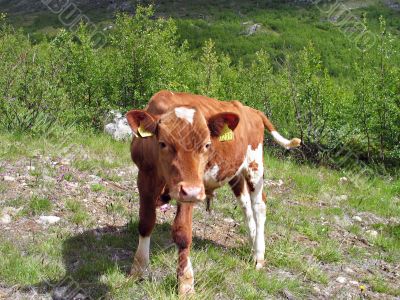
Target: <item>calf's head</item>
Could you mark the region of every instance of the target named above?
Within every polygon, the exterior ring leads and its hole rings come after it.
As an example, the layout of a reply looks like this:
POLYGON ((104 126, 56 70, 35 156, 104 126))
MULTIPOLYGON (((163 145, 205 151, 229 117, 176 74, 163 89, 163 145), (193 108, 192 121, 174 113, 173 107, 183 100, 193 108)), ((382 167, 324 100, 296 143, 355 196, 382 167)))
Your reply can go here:
POLYGON ((153 139, 154 143, 153 147, 157 147, 158 155, 157 167, 161 176, 164 178, 168 190, 171 197, 182 202, 196 202, 204 200, 206 196, 203 181, 203 177, 206 165, 212 155, 216 155, 214 143, 223 132, 226 125, 231 131, 235 129, 239 121, 238 115, 231 112, 219 113, 206 119, 200 111, 192 107, 180 106, 172 109, 166 113, 160 116, 155 116, 143 110, 133 110, 127 113, 126 117, 134 133, 140 138, 148 138, 153 139))

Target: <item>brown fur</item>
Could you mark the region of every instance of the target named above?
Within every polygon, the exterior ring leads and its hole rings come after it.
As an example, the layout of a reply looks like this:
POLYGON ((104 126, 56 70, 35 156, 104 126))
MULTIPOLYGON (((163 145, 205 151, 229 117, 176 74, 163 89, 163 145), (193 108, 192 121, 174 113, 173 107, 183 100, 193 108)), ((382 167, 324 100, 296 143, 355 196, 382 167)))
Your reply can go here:
MULTIPOLYGON (((127 115, 127 119, 133 131, 137 136, 139 125, 154 135, 145 138, 137 137, 133 138, 131 145, 131 153, 132 159, 139 169, 138 184, 140 195, 140 211, 139 232, 143 237, 151 235, 156 219, 156 207, 168 201, 172 197, 179 201, 176 215, 172 230, 173 238, 178 247, 179 257, 177 273, 181 284, 193 282, 193 278, 185 278, 191 274, 185 274, 192 240, 192 220, 193 204, 183 201, 185 188, 200 187, 196 201, 204 200, 207 195, 212 195, 214 189, 219 187, 218 183, 203 182, 203 178, 206 171, 216 165, 219 167, 217 181, 228 179, 234 193, 238 197, 247 183, 250 191, 254 190, 252 183, 241 175, 234 177, 245 158, 246 152, 249 145, 253 150, 263 143, 264 127, 270 131, 275 130, 273 126, 263 113, 243 105, 237 101, 225 102, 202 96, 183 93, 173 93, 169 91, 161 91, 154 95, 145 109, 130 111, 127 115), (177 106, 196 109, 192 125, 186 120, 177 117, 174 111, 177 106), (219 142, 219 136, 225 124, 234 132, 234 140, 219 142)), ((259 166, 254 160, 249 166, 253 171, 257 171, 259 166)))

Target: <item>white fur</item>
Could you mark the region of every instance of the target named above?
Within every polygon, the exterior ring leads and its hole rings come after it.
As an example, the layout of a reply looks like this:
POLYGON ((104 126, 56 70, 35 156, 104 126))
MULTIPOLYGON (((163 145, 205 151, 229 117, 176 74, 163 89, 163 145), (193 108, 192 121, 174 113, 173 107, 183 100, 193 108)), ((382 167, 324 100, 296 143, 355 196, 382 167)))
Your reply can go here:
POLYGON ((187 259, 187 264, 184 269, 183 271, 183 275, 179 277, 179 294, 182 296, 195 293, 194 292, 194 274, 191 262, 189 256, 187 259))
POLYGON ((257 170, 253 170, 250 168, 247 169, 249 179, 254 188, 254 191, 251 191, 250 194, 252 209, 256 227, 256 234, 255 241, 253 245, 254 253, 254 257, 256 261, 256 268, 258 269, 262 267, 264 262, 265 245, 264 228, 266 216, 266 205, 262 199, 263 185, 263 152, 262 143, 260 143, 254 151, 249 145, 246 158, 249 164, 253 162, 257 163, 257 170))
POLYGON ((259 182, 260 178, 261 180, 263 176, 263 145, 261 142, 257 147, 257 148, 253 150, 251 146, 252 145, 249 145, 247 150, 246 157, 246 167, 248 174, 248 176, 251 181, 254 185, 259 182), (257 165, 257 170, 253 170, 248 166, 252 163, 256 163, 257 165))
POLYGON ((217 178, 219 170, 219 167, 216 163, 214 166, 210 168, 204 173, 203 180, 206 184, 208 186, 215 186, 219 185, 217 178))
POLYGON ((197 110, 189 108, 183 107, 179 107, 175 108, 175 113, 178 118, 184 119, 190 123, 191 124, 193 124, 193 121, 194 115, 196 111, 197 110))
POLYGON ((150 237, 143 237, 139 235, 139 244, 137 249, 136 256, 140 257, 145 264, 146 262, 146 265, 141 267, 147 267, 147 266, 149 262, 149 258, 150 242, 150 237))
POLYGON ((246 217, 246 221, 248 228, 250 241, 253 247, 256 237, 256 225, 254 217, 252 208, 250 195, 246 185, 245 185, 244 189, 241 194, 237 197, 237 199, 241 205, 241 206, 246 217))
POLYGON ((290 147, 290 141, 282 136, 276 131, 271 131, 271 134, 277 143, 283 147, 287 149, 291 148, 290 147))

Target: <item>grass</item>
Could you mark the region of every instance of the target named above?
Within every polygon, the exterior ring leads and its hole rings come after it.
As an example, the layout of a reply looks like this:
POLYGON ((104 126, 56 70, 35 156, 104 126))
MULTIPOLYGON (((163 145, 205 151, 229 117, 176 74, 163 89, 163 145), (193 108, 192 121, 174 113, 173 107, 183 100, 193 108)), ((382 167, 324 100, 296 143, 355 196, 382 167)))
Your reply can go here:
POLYGON ((70 222, 77 225, 83 225, 89 222, 90 218, 89 214, 87 212, 81 203, 75 200, 70 200, 70 199, 66 201, 66 208, 72 213, 69 217, 70 222))
POLYGON ((47 199, 48 198, 43 198, 36 196, 34 196, 29 202, 27 213, 29 213, 35 215, 39 215, 41 214, 50 212, 53 206, 51 200, 47 199))
MULTIPOLYGON (((369 290, 385 295, 398 296, 399 290, 379 268, 372 266, 375 277, 362 268, 372 259, 381 261, 393 268, 399 260, 399 225, 388 220, 400 216, 396 203, 398 195, 398 179, 375 178, 365 180, 366 190, 351 183, 340 184, 339 180, 345 173, 324 168, 298 164, 290 159, 279 160, 267 154, 265 160, 266 180, 283 181, 282 187, 267 187, 266 255, 267 267, 260 272, 254 270, 249 244, 239 242, 236 247, 223 245, 226 239, 232 239, 227 232, 221 232, 215 239, 203 238, 200 233, 195 236, 191 256, 195 271, 196 291, 195 299, 231 298, 244 299, 277 298, 290 294, 297 298, 310 298, 316 285, 321 289, 328 286, 342 266, 353 265, 360 270, 353 279, 367 286, 369 290), (366 221, 365 214, 369 214, 383 222, 341 224, 336 223, 358 214, 366 221), (377 230, 378 238, 369 239, 366 230, 377 230), (360 242, 353 244, 358 239, 368 240, 369 245, 360 242)), ((133 252, 137 244, 137 194, 129 195, 133 202, 126 201, 128 192, 116 191, 99 183, 86 182, 85 178, 94 174, 116 174, 129 163, 128 143, 114 141, 103 135, 77 135, 73 136, 76 155, 69 156, 70 164, 65 182, 77 181, 88 189, 78 189, 75 194, 58 199, 55 193, 57 185, 47 187, 56 199, 34 196, 26 200, 21 197, 10 198, 1 203, 0 207, 24 208, 25 214, 17 222, 64 207, 61 214, 63 222, 25 237, 1 232, 0 237, 0 283, 22 287, 37 286, 47 282, 57 285, 67 278, 82 287, 86 294, 94 298, 105 296, 114 299, 176 299, 176 249, 171 243, 169 222, 158 224, 152 237, 151 256, 151 270, 147 279, 139 283, 128 278, 127 273, 131 265, 133 252), (96 225, 100 218, 91 212, 95 208, 109 225, 96 225), (100 206, 97 199, 107 199, 100 206)), ((212 205, 213 215, 207 215, 201 207, 195 210, 194 222, 219 226, 224 218, 231 218, 240 225, 234 227, 235 236, 245 239, 247 230, 242 212, 228 186, 217 191, 217 197, 212 205)), ((56 145, 61 141, 55 137, 49 139, 33 138, 24 141, 24 149, 15 150, 12 141, 23 141, 23 136, 1 135, 0 152, 4 161, 14 164, 24 158, 27 153, 39 153, 56 161, 63 159, 56 145)), ((134 180, 126 177, 117 179, 121 185, 134 186, 134 180)), ((34 185, 29 189, 40 190, 42 185, 34 185)), ((50 176, 59 176, 56 169, 50 176)), ((216 227, 210 227, 209 232, 213 232, 216 227)), ((5 185, 5 191, 9 193, 9 187, 5 185)))

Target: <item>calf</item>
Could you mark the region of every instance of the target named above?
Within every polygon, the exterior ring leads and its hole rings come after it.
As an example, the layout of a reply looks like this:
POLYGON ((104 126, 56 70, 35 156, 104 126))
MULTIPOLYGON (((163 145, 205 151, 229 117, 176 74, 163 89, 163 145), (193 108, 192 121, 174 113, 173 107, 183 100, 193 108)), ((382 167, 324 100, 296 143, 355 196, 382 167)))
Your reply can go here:
POLYGON ((178 200, 177 210, 172 230, 173 239, 177 246, 179 253, 177 273, 179 284, 179 294, 183 295, 194 292, 194 281, 192 265, 189 256, 192 239, 192 226, 193 204, 210 199, 215 189, 229 183, 245 214, 256 268, 263 268, 265 251, 264 230, 266 207, 263 197, 263 148, 264 128, 267 128, 277 142, 288 149, 301 145, 299 139, 287 140, 278 133, 265 115, 261 112, 243 105, 237 101, 225 102, 202 96, 168 91, 161 91, 154 95, 144 110, 132 110, 127 113, 127 120, 133 131, 134 135, 131 145, 131 153, 132 159, 139 169, 138 178, 138 186, 140 195, 139 226, 139 242, 131 271, 131 275, 140 277, 149 265, 149 256, 150 236, 156 221, 156 207, 172 198, 178 200))

